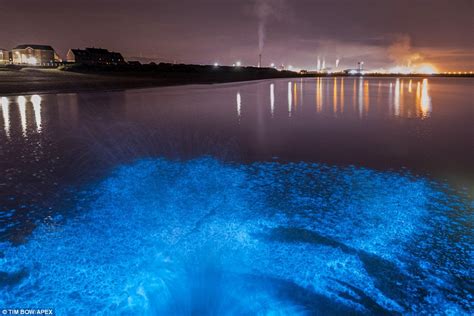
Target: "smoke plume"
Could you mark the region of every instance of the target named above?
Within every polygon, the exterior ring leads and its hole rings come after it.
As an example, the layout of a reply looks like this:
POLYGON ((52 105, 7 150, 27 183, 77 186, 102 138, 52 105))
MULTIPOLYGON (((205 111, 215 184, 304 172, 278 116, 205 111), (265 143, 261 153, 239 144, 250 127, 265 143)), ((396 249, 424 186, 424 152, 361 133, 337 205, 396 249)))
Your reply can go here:
POLYGON ((256 13, 258 20, 258 35, 259 53, 262 53, 264 47, 266 34, 267 23, 269 19, 273 17, 275 18, 279 18, 282 11, 283 4, 283 0, 256 0, 256 13))
POLYGON ((394 43, 388 47, 388 55, 393 61, 399 65, 407 66, 408 67, 412 66, 416 62, 420 62, 424 59, 422 55, 414 51, 411 45, 411 41, 409 36, 403 35, 405 36, 398 36, 394 43))

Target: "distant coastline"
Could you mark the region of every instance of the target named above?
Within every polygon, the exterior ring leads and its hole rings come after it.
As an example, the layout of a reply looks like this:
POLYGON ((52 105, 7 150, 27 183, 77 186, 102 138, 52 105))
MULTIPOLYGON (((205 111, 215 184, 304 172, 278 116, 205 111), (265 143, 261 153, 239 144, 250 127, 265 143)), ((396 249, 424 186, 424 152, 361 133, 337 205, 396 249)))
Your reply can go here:
MULTIPOLYGON (((58 69, 30 67, 0 67, 0 96, 18 94, 45 93, 69 93, 89 91, 108 91, 178 85, 224 83, 268 79, 316 77, 354 77, 354 75, 340 74, 302 74, 290 71, 281 71, 271 68, 218 66, 174 64, 149 64, 145 65, 107 66, 94 66, 72 65, 65 66, 58 69)), ((424 75, 366 74, 365 77, 427 77, 424 75)), ((429 77, 473 77, 473 75, 446 75, 438 74, 429 77)))

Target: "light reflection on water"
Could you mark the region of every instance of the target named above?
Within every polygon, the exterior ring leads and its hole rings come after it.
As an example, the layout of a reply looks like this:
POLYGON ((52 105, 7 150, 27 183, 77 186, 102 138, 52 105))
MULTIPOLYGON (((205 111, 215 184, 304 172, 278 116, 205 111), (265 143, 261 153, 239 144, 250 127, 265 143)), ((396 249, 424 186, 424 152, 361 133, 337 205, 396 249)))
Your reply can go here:
POLYGON ((319 114, 320 111, 321 113, 323 100, 322 85, 322 80, 321 78, 317 78, 316 95, 316 110, 319 114))
POLYGON ((241 109, 242 105, 241 96, 240 92, 237 92, 236 98, 237 108, 237 115, 240 119, 241 113, 241 109))
POLYGON ((25 138, 27 135, 27 129, 26 110, 26 99, 24 96, 20 96, 17 98, 17 102, 19 107, 20 121, 21 121, 22 133, 25 138))
POLYGON ((288 82, 288 117, 291 117, 292 109, 292 104, 293 100, 292 93, 292 82, 288 82))
POLYGON ((340 103, 341 112, 344 112, 345 105, 344 96, 344 78, 341 78, 340 87, 341 94, 340 103))
POLYGON ((394 110, 394 114, 395 116, 399 116, 400 114, 400 89, 401 91, 400 79, 397 79, 395 85, 395 93, 394 110))
POLYGON ((298 106, 298 96, 297 85, 296 81, 293 85, 293 91, 294 103, 294 107, 295 111, 297 110, 298 106))
POLYGON ((4 130, 7 137, 8 139, 10 136, 10 121, 9 106, 9 102, 8 98, 4 97, 2 97, 0 101, 1 101, 2 113, 4 126, 4 130))
MULTIPOLYGON (((333 78, 331 85, 327 79, 319 78, 315 79, 314 99, 316 104, 316 112, 321 112, 328 104, 324 102, 328 100, 331 102, 331 111, 336 117, 338 113, 344 113, 349 105, 346 102, 346 89, 347 81, 352 80, 354 85, 352 93, 353 98, 352 103, 357 108, 359 118, 369 115, 371 99, 376 97, 369 92, 371 84, 368 79, 361 78, 351 79, 337 78, 333 78), (356 84, 358 88, 356 91, 356 84)), ((393 114, 387 113, 393 116, 410 117, 409 111, 403 110, 404 102, 406 102, 406 106, 411 106, 415 100, 410 99, 406 101, 403 93, 405 89, 411 89, 411 84, 406 87, 401 79, 396 79, 394 90, 392 81, 387 87, 382 87, 379 81, 376 96, 378 102, 382 102, 381 106, 385 105, 380 95, 388 94, 387 111, 393 106, 394 110, 393 114), (387 89, 388 93, 381 91, 381 89, 387 89), (393 94, 396 95, 392 101, 393 94)), ((298 110, 300 107, 303 112, 304 100, 304 85, 311 83, 302 81, 298 84, 289 80, 287 91, 288 117, 291 117, 293 112, 298 110)), ((430 99, 427 79, 423 79, 423 89, 422 93, 417 92, 416 97, 416 104, 423 109, 417 113, 416 117, 423 118, 429 117, 431 110, 431 103, 430 99)), ((275 115, 276 107, 275 86, 273 82, 270 86, 269 102, 270 104, 270 115, 275 115)), ((239 118, 242 114, 242 98, 239 91, 237 94, 237 115, 239 118)), ((247 106, 254 106, 251 103, 247 106)), ((418 87, 421 82, 417 82, 418 87)))
MULTIPOLYGON (((28 104, 31 104, 34 116, 35 132, 40 133, 42 128, 41 105, 42 100, 41 96, 37 95, 32 95, 29 103, 27 97, 21 96, 16 97, 16 101, 18 108, 19 121, 21 128, 22 136, 27 138, 28 134, 28 114, 27 116, 28 108, 28 104)), ((0 102, 2 111, 4 132, 5 131, 6 138, 10 138, 10 131, 12 122, 10 112, 10 99, 7 97, 1 97, 0 102)), ((11 99, 15 100, 15 98, 11 99)))
MULTIPOLYGON (((199 91, 205 87, 191 89, 190 97, 195 98, 187 106, 179 100, 183 98, 180 91, 191 88, 158 88, 156 94, 146 92, 140 95, 134 92, 96 94, 67 94, 55 96, 21 96, 1 97, 1 105, 3 130, 0 136, 15 143, 20 135, 26 140, 35 134, 47 132, 62 135, 61 130, 86 128, 109 112, 127 123, 135 116, 138 124, 151 120, 166 120, 167 115, 172 113, 170 118, 181 117, 186 120, 190 111, 199 111, 201 119, 192 121, 206 129, 207 121, 213 116, 211 125, 221 125, 221 135, 240 138, 240 133, 251 133, 254 129, 258 130, 256 137, 260 145, 250 151, 265 151, 265 157, 286 156, 280 151, 274 151, 274 145, 287 146, 289 139, 295 137, 296 127, 304 128, 307 133, 298 136, 296 142, 305 148, 297 151, 298 155, 320 148, 322 142, 331 144, 327 135, 350 129, 352 133, 363 132, 380 134, 386 144, 393 144, 395 152, 404 145, 382 130, 400 127, 394 125, 397 120, 416 119, 411 124, 417 125, 424 121, 430 121, 434 110, 448 111, 444 102, 433 108, 437 100, 433 98, 429 78, 399 79, 349 77, 345 78, 326 78, 302 79, 298 82, 285 80, 263 81, 256 83, 214 86, 205 98, 199 91), (369 120, 374 123, 366 127, 353 125, 354 120, 369 120), (162 118, 154 114, 169 108, 162 118), (241 131, 236 131, 232 125, 239 121, 241 131), (252 87, 263 87, 260 91, 250 92, 252 87), (90 108, 79 98, 85 99, 87 95, 90 108), (158 91, 173 91, 170 95, 162 94, 158 91), (227 104, 232 104, 232 110, 228 110, 227 104), (173 108, 167 107, 168 103, 173 104, 173 108), (94 105, 103 103, 106 107, 94 105), (253 99, 257 94, 258 100, 253 99)), ((331 157, 335 157, 337 149, 342 147, 339 142, 332 144, 330 150, 318 150, 317 157, 331 152, 331 157)), ((118 123, 117 119, 111 124, 102 125, 112 132, 118 123)), ((442 92, 443 86, 438 84, 437 98, 443 98, 442 92)), ((364 136, 362 144, 372 141, 376 138, 364 136)), ((96 143, 104 135, 98 135, 92 142, 96 143)), ((184 126, 179 118, 174 126, 184 126)), ((83 137, 83 132, 77 132, 74 137, 83 137)), ((113 132, 108 136, 115 145, 113 132)), ((349 137, 345 141, 344 147, 351 142, 349 137)), ((153 128, 158 128, 164 124, 153 124, 153 128)), ((354 159, 353 162, 361 163, 363 159, 354 159)), ((425 143, 435 140, 424 138, 425 143)), ((246 136, 252 142, 254 136, 246 136)), ((431 131, 427 131, 426 137, 430 136, 431 131)), ((340 160, 331 158, 324 161, 340 160)), ((350 158, 344 163, 351 163, 350 158)))
POLYGON ((338 102, 337 83, 337 78, 334 78, 333 93, 333 110, 334 114, 337 114, 337 106, 338 102))
POLYGON ((33 95, 31 98, 31 102, 33 105, 34 114, 36 126, 37 129, 36 130, 37 132, 41 132, 41 108, 41 104, 42 98, 38 95, 33 95))
POLYGON ((363 102, 364 98, 363 89, 363 85, 364 79, 361 77, 360 76, 358 83, 358 102, 359 118, 361 118, 363 114, 363 102))
POLYGON ((428 84, 428 80, 424 78, 423 82, 421 92, 420 104, 421 112, 419 115, 424 118, 429 117, 431 112, 431 97, 430 99, 428 88, 429 90, 428 84))
POLYGON ((271 84, 270 85, 270 109, 272 117, 274 116, 275 104, 275 96, 274 87, 275 87, 273 83, 271 84))

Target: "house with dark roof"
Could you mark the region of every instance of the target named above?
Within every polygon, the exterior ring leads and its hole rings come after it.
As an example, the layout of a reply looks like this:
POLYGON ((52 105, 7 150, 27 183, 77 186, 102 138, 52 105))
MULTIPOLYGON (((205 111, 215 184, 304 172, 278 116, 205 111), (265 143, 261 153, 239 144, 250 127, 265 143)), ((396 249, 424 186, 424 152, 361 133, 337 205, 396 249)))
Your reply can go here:
POLYGON ((67 61, 71 63, 91 65, 114 65, 125 64, 125 60, 121 54, 117 52, 112 52, 102 48, 86 48, 84 49, 70 49, 67 54, 67 61))
POLYGON ((60 61, 59 57, 51 46, 47 45, 23 44, 16 47, 11 51, 12 63, 18 65, 41 66, 57 66, 60 61))

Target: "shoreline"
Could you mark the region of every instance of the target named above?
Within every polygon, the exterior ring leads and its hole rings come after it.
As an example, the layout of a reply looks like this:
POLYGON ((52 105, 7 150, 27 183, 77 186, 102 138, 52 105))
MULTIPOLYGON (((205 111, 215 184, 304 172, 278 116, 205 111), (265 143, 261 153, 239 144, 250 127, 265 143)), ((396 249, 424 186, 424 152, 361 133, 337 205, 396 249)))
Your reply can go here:
POLYGON ((212 84, 241 82, 258 80, 288 78, 298 78, 303 76, 296 73, 290 72, 268 71, 242 68, 238 71, 222 71, 186 72, 182 71, 162 72, 127 72, 99 71, 95 70, 82 72, 54 69, 25 68, 21 69, 0 69, 0 96, 8 96, 22 94, 43 94, 89 92, 118 91, 133 89, 198 84, 212 84))
MULTIPOLYGON (((335 77, 348 78, 359 77, 352 75, 330 74, 323 75, 303 74, 287 71, 281 71, 265 68, 244 67, 237 69, 230 67, 221 67, 217 69, 188 69, 182 70, 141 72, 127 71, 111 71, 107 69, 82 69, 82 71, 34 68, 12 69, 4 68, 0 70, 0 96, 9 96, 21 94, 46 94, 92 92, 119 91, 131 89, 142 89, 160 87, 198 84, 215 84, 241 82, 272 79, 317 78, 331 78, 335 77)), ((376 77, 385 78, 425 77, 436 78, 470 78, 474 76, 410 75, 380 75, 370 74, 363 77, 372 78, 376 77)))

